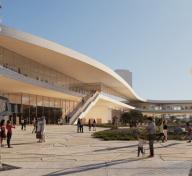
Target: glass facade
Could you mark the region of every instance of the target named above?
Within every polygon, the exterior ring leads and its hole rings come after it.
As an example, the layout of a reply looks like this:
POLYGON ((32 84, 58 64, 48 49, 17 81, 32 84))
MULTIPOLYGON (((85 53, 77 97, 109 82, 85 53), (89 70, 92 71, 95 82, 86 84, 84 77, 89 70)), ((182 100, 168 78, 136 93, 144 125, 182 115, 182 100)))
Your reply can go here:
POLYGON ((180 103, 182 104, 169 103, 157 104, 159 103, 154 104, 146 103, 136 103, 138 104, 133 104, 133 106, 135 106, 140 109, 143 110, 148 111, 146 110, 151 111, 155 111, 153 112, 158 111, 192 111, 192 103, 180 103))
POLYGON ((58 119, 63 118, 74 110, 74 108, 81 102, 76 101, 61 99, 46 97, 37 95, 23 94, 3 93, 1 91, 1 95, 8 98, 11 104, 11 110, 14 115, 14 116, 18 116, 20 118, 22 117, 26 119, 28 123, 32 123, 32 121, 34 117, 45 116, 48 124, 57 124, 58 120, 58 119))

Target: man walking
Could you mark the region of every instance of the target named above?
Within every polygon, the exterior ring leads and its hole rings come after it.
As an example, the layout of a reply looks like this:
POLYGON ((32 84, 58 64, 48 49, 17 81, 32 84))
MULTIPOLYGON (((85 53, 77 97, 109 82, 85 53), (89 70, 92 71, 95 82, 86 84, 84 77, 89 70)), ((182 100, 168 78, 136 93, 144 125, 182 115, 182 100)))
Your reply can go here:
POLYGON ((147 119, 149 120, 149 122, 147 128, 148 135, 149 145, 150 153, 149 157, 154 157, 154 146, 153 146, 155 138, 156 132, 156 126, 154 121, 151 117, 147 119))
POLYGON ((191 143, 192 137, 192 128, 189 123, 188 121, 186 124, 186 129, 188 136, 188 141, 186 142, 191 143))

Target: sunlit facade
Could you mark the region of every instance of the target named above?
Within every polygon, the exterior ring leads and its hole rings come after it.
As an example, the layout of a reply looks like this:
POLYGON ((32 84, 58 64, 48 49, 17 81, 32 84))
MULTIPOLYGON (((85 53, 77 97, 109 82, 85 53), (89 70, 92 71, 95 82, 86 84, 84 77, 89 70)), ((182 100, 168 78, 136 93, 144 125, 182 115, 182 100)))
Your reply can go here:
POLYGON ((28 123, 31 123, 34 117, 45 116, 48 124, 56 124, 61 119, 70 118, 69 124, 73 124, 78 118, 82 118, 85 124, 90 119, 96 119, 97 123, 107 123, 111 122, 113 116, 132 109, 136 109, 148 115, 158 115, 176 113, 186 113, 190 114, 192 111, 192 101, 152 101, 143 99, 136 94, 132 87, 132 73, 127 70, 120 69, 115 72, 109 68, 93 59, 79 53, 47 40, 3 26, 0 35, 0 95, 4 97, 8 98, 11 106, 10 110, 12 113, 14 123, 18 123, 22 118, 26 119, 28 123))

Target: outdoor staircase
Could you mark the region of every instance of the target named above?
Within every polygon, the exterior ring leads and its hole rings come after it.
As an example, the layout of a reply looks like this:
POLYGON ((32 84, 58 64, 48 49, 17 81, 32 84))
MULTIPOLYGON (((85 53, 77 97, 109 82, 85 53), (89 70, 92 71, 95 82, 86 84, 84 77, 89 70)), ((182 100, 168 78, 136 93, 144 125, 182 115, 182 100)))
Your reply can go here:
POLYGON ((85 101, 85 102, 80 104, 82 105, 77 108, 79 109, 75 108, 76 110, 73 114, 70 119, 70 122, 68 123, 73 124, 74 124, 77 119, 79 118, 83 118, 86 114, 91 108, 91 107, 95 105, 95 104, 99 98, 100 93, 97 90, 95 93, 86 100, 85 101))

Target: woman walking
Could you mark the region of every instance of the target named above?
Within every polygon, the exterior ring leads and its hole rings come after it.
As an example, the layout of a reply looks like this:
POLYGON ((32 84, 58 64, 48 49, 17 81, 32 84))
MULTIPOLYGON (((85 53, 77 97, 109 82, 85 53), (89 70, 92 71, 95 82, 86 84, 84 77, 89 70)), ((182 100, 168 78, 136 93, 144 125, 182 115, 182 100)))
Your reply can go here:
POLYGON ((10 123, 10 120, 7 120, 6 128, 7 130, 7 144, 8 148, 12 148, 10 145, 10 143, 12 135, 12 128, 15 128, 15 126, 10 123))
POLYGON ((37 129, 36 138, 40 140, 37 142, 43 143, 41 142, 45 142, 45 131, 46 121, 44 116, 43 116, 39 119, 38 120, 37 125, 37 129))
POLYGON ((164 119, 163 125, 164 123, 163 128, 164 137, 165 143, 167 141, 168 137, 168 127, 166 121, 164 119))
POLYGON ((96 131, 96 120, 94 119, 92 124, 93 130, 94 131, 96 131))

